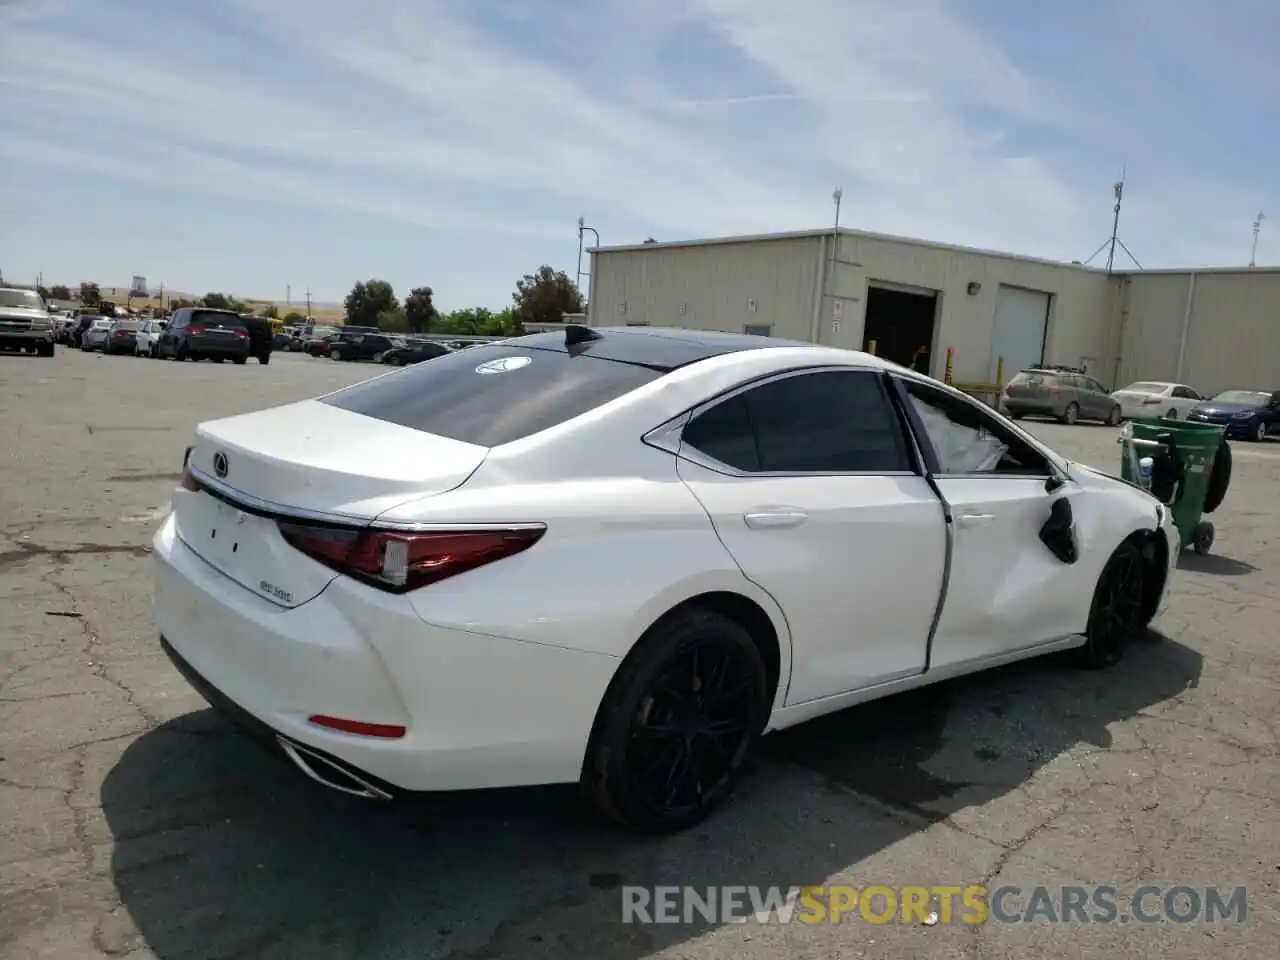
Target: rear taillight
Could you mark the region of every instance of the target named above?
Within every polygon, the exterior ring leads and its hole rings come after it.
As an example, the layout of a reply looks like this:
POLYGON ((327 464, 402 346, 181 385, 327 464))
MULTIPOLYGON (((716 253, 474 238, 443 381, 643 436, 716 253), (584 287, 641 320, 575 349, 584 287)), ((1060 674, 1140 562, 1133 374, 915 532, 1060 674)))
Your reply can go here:
POLYGON ((244 338, 248 336, 247 331, 241 329, 237 329, 233 331, 235 336, 240 338, 244 338))
POLYGON ((198 326, 191 326, 187 328, 187 333, 194 335, 201 335, 205 333, 205 328, 198 326))
POLYGON ((545 527, 417 532, 406 532, 336 527, 279 521, 278 526, 285 541, 313 559, 339 572, 381 589, 397 593, 413 590, 522 552, 535 544, 544 535, 545 527))

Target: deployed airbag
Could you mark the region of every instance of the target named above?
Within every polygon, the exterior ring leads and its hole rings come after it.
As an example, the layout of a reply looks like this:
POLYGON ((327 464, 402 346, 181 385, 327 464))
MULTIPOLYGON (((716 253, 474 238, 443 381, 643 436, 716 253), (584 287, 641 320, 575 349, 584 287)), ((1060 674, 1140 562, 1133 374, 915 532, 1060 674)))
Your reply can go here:
POLYGON ((983 429, 978 429, 954 423, 945 413, 913 396, 912 401, 939 460, 940 470, 947 473, 963 473, 986 472, 993 471, 1008 450, 1008 445, 983 429))

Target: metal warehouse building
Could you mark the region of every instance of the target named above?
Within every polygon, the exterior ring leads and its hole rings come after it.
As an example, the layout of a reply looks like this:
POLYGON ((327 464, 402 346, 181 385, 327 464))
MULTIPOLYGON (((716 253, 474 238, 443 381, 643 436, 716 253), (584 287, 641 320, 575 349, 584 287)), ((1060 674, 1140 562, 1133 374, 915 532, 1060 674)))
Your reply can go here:
POLYGON ((757 333, 854 349, 873 349, 879 355, 941 378, 947 349, 952 347, 955 381, 994 382, 1001 364, 1006 377, 1020 368, 1046 362, 1080 366, 1112 388, 1140 379, 1183 381, 1204 393, 1229 388, 1280 389, 1280 269, 1245 268, 1105 273, 1102 269, 843 229, 596 248, 592 250, 589 322, 596 325, 653 325, 757 333))

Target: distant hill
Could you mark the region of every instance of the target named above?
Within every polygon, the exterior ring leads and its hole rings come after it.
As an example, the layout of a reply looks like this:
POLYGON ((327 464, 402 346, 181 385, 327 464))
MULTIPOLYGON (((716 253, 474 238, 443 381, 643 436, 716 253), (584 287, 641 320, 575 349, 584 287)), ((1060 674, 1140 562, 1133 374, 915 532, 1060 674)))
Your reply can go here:
MULTIPOLYGON (((306 313, 307 307, 305 299, 290 302, 262 298, 246 297, 231 293, 233 297, 258 312, 269 305, 274 305, 281 317, 292 311, 306 313)), ((117 303, 123 303, 128 300, 136 307, 155 307, 160 305, 158 297, 154 296, 143 298, 134 297, 130 300, 130 288, 126 286, 100 286, 99 290, 104 299, 117 303)), ((318 318, 331 319, 341 317, 346 309, 341 303, 311 301, 311 315, 318 318)), ((164 293, 166 301, 174 299, 197 300, 205 294, 196 294, 165 288, 164 293)), ((74 295, 79 289, 79 283, 69 286, 74 295)), ((158 289, 152 289, 152 294, 159 293, 158 289)))

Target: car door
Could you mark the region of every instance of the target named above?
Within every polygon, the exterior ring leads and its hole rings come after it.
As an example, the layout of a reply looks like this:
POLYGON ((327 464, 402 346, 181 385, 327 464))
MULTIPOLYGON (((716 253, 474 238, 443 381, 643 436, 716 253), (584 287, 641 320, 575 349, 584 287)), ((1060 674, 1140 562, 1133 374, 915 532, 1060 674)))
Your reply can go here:
POLYGON ((158 351, 161 356, 176 354, 178 342, 187 323, 191 311, 184 308, 174 314, 168 326, 160 336, 160 347, 158 351))
POLYGON ((1080 386, 1079 395, 1081 399, 1081 410, 1083 415, 1091 419, 1106 420, 1115 403, 1102 385, 1092 378, 1084 375, 1076 375, 1080 386))
POLYGON ((1267 425, 1267 432, 1271 435, 1280 435, 1280 391, 1276 391, 1271 394, 1269 403, 1264 413, 1264 421, 1267 425))
POLYGON ((1074 497, 1079 488, 1069 484, 1050 494, 1045 484, 1054 474, 1047 458, 979 403, 918 381, 902 378, 934 479, 950 513, 953 542, 947 587, 930 652, 930 669, 980 663, 1070 636, 1083 627, 1093 587, 1082 565, 1064 563, 1039 538, 1056 496, 1074 497), (975 464, 972 450, 991 440, 1006 448, 996 464, 975 464))
POLYGON ((880 372, 841 368, 794 371, 742 388, 695 411, 681 434, 677 472, 706 510, 723 544, 746 576, 777 600, 791 631, 793 668, 786 703, 802 703, 921 673, 944 576, 946 536, 943 508, 915 460, 901 421, 889 397, 886 378, 880 372))
POLYGON ((1184 385, 1174 385, 1171 394, 1171 405, 1176 411, 1179 419, 1185 420, 1191 411, 1202 399, 1195 391, 1184 385))

